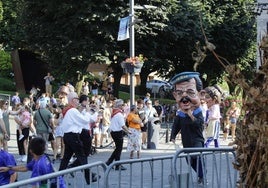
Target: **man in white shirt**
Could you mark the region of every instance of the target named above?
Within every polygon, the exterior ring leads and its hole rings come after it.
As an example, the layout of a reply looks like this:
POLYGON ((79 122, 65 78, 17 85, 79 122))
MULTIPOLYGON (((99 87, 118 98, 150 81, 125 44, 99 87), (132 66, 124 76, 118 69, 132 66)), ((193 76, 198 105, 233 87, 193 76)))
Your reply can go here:
MULTIPOLYGON (((125 120, 124 116, 122 112, 124 101, 121 99, 116 99, 114 105, 113 110, 112 110, 110 130, 111 132, 111 136, 114 141, 115 145, 115 149, 106 163, 108 165, 110 165, 115 159, 115 161, 119 161, 120 159, 123 147, 123 131, 124 131, 129 134, 131 134, 131 133, 128 129, 125 124, 125 120)), ((122 166, 117 166, 116 165, 115 170, 126 170, 126 168, 122 166)))
MULTIPOLYGON (((64 137, 63 138, 65 146, 65 149, 63 158, 61 162, 59 170, 63 170, 67 168, 69 161, 73 155, 74 154, 75 154, 80 165, 84 165, 88 163, 87 160, 87 156, 84 151, 83 144, 80 138, 80 135, 83 129, 88 129, 89 124, 91 121, 91 115, 90 115, 88 106, 87 106, 85 111, 80 112, 77 108, 79 105, 79 99, 77 93, 71 91, 68 95, 68 105, 63 111, 62 129, 64 133, 64 137)), ((95 173, 92 173, 92 180, 90 177, 90 173, 89 169, 85 169, 85 179, 88 185, 89 183, 97 181, 97 177, 95 173)))

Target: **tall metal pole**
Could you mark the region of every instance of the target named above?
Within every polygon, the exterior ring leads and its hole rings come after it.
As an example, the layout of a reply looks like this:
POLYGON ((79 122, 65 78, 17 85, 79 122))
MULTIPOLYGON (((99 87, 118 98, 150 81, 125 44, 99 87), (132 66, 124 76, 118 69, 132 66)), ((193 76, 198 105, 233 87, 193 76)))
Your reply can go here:
MULTIPOLYGON (((129 49, 130 57, 135 57, 135 42, 134 25, 134 13, 135 15, 134 8, 134 0, 131 0, 129 1, 130 5, 130 32, 129 45, 129 49)), ((136 104, 135 103, 135 94, 134 79, 135 73, 129 73, 130 75, 130 105, 136 104)))

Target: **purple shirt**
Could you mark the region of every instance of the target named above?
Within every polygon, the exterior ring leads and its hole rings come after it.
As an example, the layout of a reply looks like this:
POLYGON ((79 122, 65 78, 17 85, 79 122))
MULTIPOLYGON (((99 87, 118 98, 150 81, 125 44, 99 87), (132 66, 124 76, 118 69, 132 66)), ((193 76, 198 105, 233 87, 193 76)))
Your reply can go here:
POLYGON ((21 103, 20 97, 16 95, 12 96, 12 100, 11 98, 12 103, 16 105, 21 103))
MULTIPOLYGON (((1 167, 5 167, 16 166, 16 162, 15 161, 14 156, 3 150, 0 150, 0 165, 1 167)), ((10 177, 13 173, 14 175, 14 171, 10 170, 6 172, 0 172, 0 185, 5 185, 10 183, 10 177)))
MULTIPOLYGON (((27 167, 28 170, 32 171, 32 173, 31 178, 32 178, 47 174, 54 172, 52 165, 50 161, 46 155, 43 155, 37 160, 34 159, 28 163, 26 167, 27 167)), ((37 184, 40 184, 40 182, 37 182, 37 184)), ((34 186, 36 184, 35 182, 34 186)))

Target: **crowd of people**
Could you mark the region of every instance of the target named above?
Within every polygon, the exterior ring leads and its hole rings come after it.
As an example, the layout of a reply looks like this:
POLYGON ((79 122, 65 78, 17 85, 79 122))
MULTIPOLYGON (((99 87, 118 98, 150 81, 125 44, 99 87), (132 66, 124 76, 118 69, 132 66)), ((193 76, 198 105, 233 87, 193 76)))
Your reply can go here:
MULTIPOLYGON (((81 94, 77 94, 74 87, 69 82, 61 86, 55 94, 49 93, 51 88, 50 83, 54 79, 49 73, 45 78, 47 92, 39 95, 37 88, 33 87, 30 92, 29 96, 22 100, 17 91, 11 98, 11 101, 0 100, 0 122, 2 139, 0 138, 2 150, 7 156, 8 150, 8 142, 11 134, 9 118, 12 114, 17 125, 16 130, 16 134, 19 157, 14 163, 10 164, 9 163, 1 164, 0 173, 0 177, 3 176, 13 182, 15 178, 11 175, 18 171, 33 171, 32 177, 36 177, 36 171, 33 167, 28 165, 31 163, 37 163, 39 160, 46 161, 46 157, 49 152, 49 144, 51 144, 52 153, 51 165, 56 162, 60 162, 59 171, 88 163, 87 159, 92 151, 92 147, 102 149, 106 142, 114 141, 114 150, 106 163, 108 165, 115 161, 120 160, 123 144, 124 135, 128 133, 128 144, 127 149, 130 154, 130 159, 134 158, 134 152, 137 152, 137 158, 141 157, 140 148, 146 149, 147 135, 146 133, 148 124, 153 117, 164 117, 164 108, 159 105, 159 101, 155 101, 157 108, 153 108, 152 101, 147 93, 147 98, 137 100, 135 105, 130 106, 130 102, 114 98, 106 98, 109 93, 109 86, 104 85, 100 89, 95 82, 98 91, 93 88, 94 93, 87 93, 87 90, 82 89, 81 94), (31 144, 37 138, 42 140, 37 141, 45 146, 36 153, 31 144), (26 164, 21 167, 15 167, 18 161, 26 164), (101 95, 97 92, 102 90, 101 95), (14 166, 11 168, 4 168, 14 166)), ((85 170, 84 173, 86 184, 97 181, 99 177, 95 173, 85 170)), ((114 170, 125 170, 126 168, 122 166, 117 166, 114 170)), ((53 171, 49 170, 45 173, 50 173, 53 171)), ((39 176, 44 173, 37 173, 39 176)), ((3 184, 9 181, 5 180, 3 184)), ((43 166, 42 168, 49 168, 43 166)))
MULTIPOLYGON (((48 160, 42 156, 48 153, 48 144, 50 144, 53 151, 53 157, 50 163, 60 162, 59 171, 88 163, 87 158, 92 152, 92 145, 95 148, 102 148, 105 142, 112 139, 114 143, 114 150, 106 162, 108 166, 114 161, 119 161, 122 153, 124 136, 127 135, 127 149, 130 159, 141 157, 141 150, 148 148, 148 127, 157 119, 158 122, 165 121, 169 114, 174 114, 174 120, 170 140, 175 143, 177 135, 180 131, 183 147, 208 147, 213 140, 215 147, 219 147, 218 137, 219 137, 221 115, 220 110, 220 105, 222 92, 220 88, 216 85, 208 87, 203 90, 201 81, 198 73, 185 73, 177 74, 173 79, 174 90, 173 95, 177 104, 177 106, 161 105, 159 100, 152 101, 148 92, 144 98, 139 99, 132 105, 128 102, 121 99, 111 98, 107 98, 107 93, 109 92, 108 85, 104 84, 101 89, 94 80, 94 86, 89 96, 88 88, 82 90, 79 96, 70 82, 60 87, 56 94, 57 99, 50 93, 50 88, 47 83, 53 81, 50 74, 46 75, 46 85, 49 92, 43 94, 36 98, 37 91, 33 89, 29 96, 25 98, 21 103, 18 91, 11 99, 12 109, 8 109, 9 101, 0 100, 0 142, 3 149, 3 155, 8 156, 8 141, 10 137, 9 119, 9 115, 13 115, 17 126, 16 132, 19 155, 21 156, 17 161, 26 162, 24 168, 15 167, 9 168, 3 168, 10 166, 16 166, 16 163, 11 156, 9 163, 1 164, 0 173, 0 182, 4 172, 10 171, 9 176, 5 175, 12 183, 16 176, 15 171, 22 171, 33 170, 34 163, 40 160, 48 160), (37 143, 46 145, 40 150, 36 150, 35 138, 41 139, 37 143), (99 89, 103 90, 102 95, 98 93, 99 89)), ((234 138, 237 119, 240 114, 240 110, 233 104, 226 114, 229 118, 232 132, 232 138, 234 138)), ((101 178, 87 168, 84 172, 85 180, 87 184, 97 181, 101 178)), ((198 172, 199 181, 203 183, 203 176, 201 167, 197 168, 197 160, 191 162, 193 169, 198 172)), ((115 170, 126 170, 125 166, 115 166, 115 170)), ((87 87, 88 83, 85 82, 83 86, 87 87)), ((50 169, 45 173, 51 173, 50 169)), ((32 177, 38 176, 33 173, 32 177)))

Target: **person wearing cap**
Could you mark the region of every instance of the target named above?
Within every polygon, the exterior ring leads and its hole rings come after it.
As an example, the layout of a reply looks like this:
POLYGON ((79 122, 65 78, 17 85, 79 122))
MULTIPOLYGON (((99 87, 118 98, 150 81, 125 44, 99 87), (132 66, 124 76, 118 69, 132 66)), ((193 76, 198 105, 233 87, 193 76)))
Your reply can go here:
MULTIPOLYGON (((204 120, 200 106, 200 100, 199 93, 202 89, 202 82, 199 77, 199 73, 195 72, 183 72, 176 75, 169 81, 173 84, 174 88, 173 95, 180 109, 175 117, 171 132, 170 141, 175 142, 176 135, 181 131, 181 136, 183 147, 186 148, 196 147, 203 148, 204 144, 203 129, 204 120)), ((190 163, 193 169, 197 172, 198 180, 199 185, 204 183, 202 166, 201 159, 197 160, 198 159, 192 156, 190 163)))
MULTIPOLYGON (((91 122, 91 117, 89 112, 90 110, 89 106, 86 106, 84 111, 81 112, 77 109, 79 105, 79 100, 78 96, 76 92, 70 92, 67 97, 68 99, 68 106, 65 107, 62 112, 63 114, 62 126, 62 130, 64 133, 63 139, 64 141, 65 147, 63 159, 61 161, 60 165, 59 170, 63 170, 67 168, 70 160, 73 155, 74 154, 75 154, 79 163, 79 165, 84 165, 88 163, 87 158, 87 156, 83 147, 83 143, 80 138, 80 135, 83 129, 88 129, 88 127, 91 122)), ((87 184, 90 184, 91 182, 95 182, 99 179, 95 173, 91 173, 91 178, 90 175, 90 170, 85 168, 84 172, 84 176, 87 184)))
POLYGON ((205 98, 208 108, 207 115, 205 121, 207 125, 206 131, 206 135, 207 139, 205 143, 205 147, 209 147, 210 143, 214 140, 214 145, 215 147, 219 147, 219 142, 220 124, 220 120, 221 116, 220 111, 220 107, 221 97, 222 93, 218 86, 216 88, 215 86, 205 87, 205 98))
MULTIPOLYGON (((109 158, 106 162, 106 165, 110 165, 114 160, 117 161, 121 160, 120 159, 123 147, 123 143, 124 131, 128 134, 132 134, 131 133, 128 129, 125 124, 125 119, 123 113, 123 108, 124 102, 122 99, 118 99, 114 101, 114 104, 111 117, 111 121, 110 130, 111 136, 115 144, 115 149, 109 158)), ((126 170, 126 168, 121 165, 117 165, 115 168, 115 170, 126 170)))
POLYGON ((133 159, 134 153, 134 151, 137 151, 137 158, 140 158, 141 142, 141 127, 143 127, 143 123, 138 114, 138 110, 136 105, 131 105, 130 110, 130 112, 127 117, 126 121, 128 122, 129 128, 132 134, 128 137, 127 151, 130 151, 130 159, 133 159))

